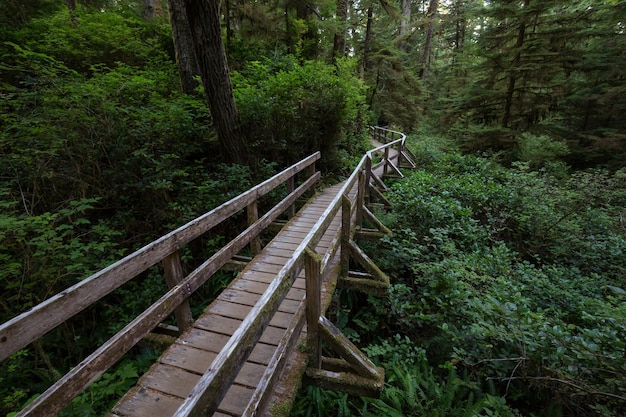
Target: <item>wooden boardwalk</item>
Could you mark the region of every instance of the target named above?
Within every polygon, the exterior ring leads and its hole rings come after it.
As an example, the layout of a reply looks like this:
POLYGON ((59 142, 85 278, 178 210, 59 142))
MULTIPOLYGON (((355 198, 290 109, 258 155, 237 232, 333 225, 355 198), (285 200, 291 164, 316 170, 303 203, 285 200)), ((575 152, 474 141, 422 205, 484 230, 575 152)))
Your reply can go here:
MULTIPOLYGON (((213 360, 240 325, 276 275, 293 255, 294 251, 322 215, 343 184, 339 184, 329 188, 309 201, 283 229, 246 267, 194 323, 193 327, 180 336, 141 379, 139 383, 113 409, 111 416, 133 417, 173 416, 200 378, 209 368, 213 360)), ((280 306, 219 406, 214 416, 241 416, 259 383, 287 328, 303 320, 305 293, 305 274, 302 270, 280 306)), ((316 247, 316 253, 325 254, 341 230, 341 217, 338 213, 316 247)), ((353 192, 350 197, 353 201, 357 194, 353 192)))
POLYGON ((371 130, 376 148, 366 153, 346 181, 326 189, 309 200, 298 213, 294 213, 294 203, 318 181, 321 175, 314 167, 321 154, 315 153, 241 194, 0 325, 0 361, 3 361, 153 266, 160 264, 168 286, 161 297, 85 358, 18 413, 16 417, 49 417, 60 412, 127 352, 173 314, 181 334, 111 411, 108 417, 215 416, 239 416, 276 415, 271 408, 276 397, 283 400, 296 390, 303 372, 308 383, 357 395, 378 396, 383 387, 384 374, 324 316, 335 286, 379 293, 387 290, 390 280, 358 246, 357 238, 376 239, 390 232, 367 207, 391 206, 382 193, 386 188, 383 177, 402 177, 399 167, 415 167, 403 134, 377 127, 371 130), (248 226, 190 273, 183 274, 180 250, 219 224, 245 210, 248 226), (247 246, 255 255, 221 294, 194 320, 191 314, 190 296, 210 279, 214 273, 232 263, 247 246), (259 199, 283 185, 288 194, 264 214, 259 213, 259 199), (291 218, 264 248, 258 237, 284 213, 291 218))

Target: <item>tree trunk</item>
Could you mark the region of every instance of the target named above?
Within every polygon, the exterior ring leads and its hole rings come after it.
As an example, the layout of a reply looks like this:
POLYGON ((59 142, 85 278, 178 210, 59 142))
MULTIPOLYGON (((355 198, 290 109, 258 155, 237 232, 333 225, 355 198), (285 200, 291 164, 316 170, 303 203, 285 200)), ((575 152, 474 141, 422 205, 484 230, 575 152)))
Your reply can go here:
POLYGON ((364 42, 363 63, 364 72, 368 72, 370 68, 369 56, 371 45, 372 34, 373 12, 373 3, 367 8, 367 17, 366 30, 364 42))
POLYGON ((66 0, 66 4, 69 11, 70 18, 71 24, 75 26, 77 24, 76 7, 76 1, 74 0, 66 0))
POLYGON ((232 86, 229 74, 223 42, 221 36, 219 2, 212 0, 184 0, 186 14, 190 27, 201 76, 214 125, 226 159, 232 163, 243 164, 248 160, 242 133, 240 129, 239 115, 235 105, 232 86))
POLYGON ((226 50, 230 52, 231 51, 232 39, 231 15, 231 7, 230 2, 229 0, 225 0, 224 4, 225 6, 225 11, 224 16, 226 28, 226 50))
POLYGON ((339 26, 334 36, 333 51, 333 58, 341 57, 345 56, 345 48, 347 28, 348 0, 337 0, 337 8, 336 15, 339 26))
POLYGON ((407 34, 409 30, 409 26, 411 22, 411 0, 401 0, 401 20, 399 32, 399 37, 403 37, 407 34))
MULTIPOLYGON (((519 67, 521 60, 521 48, 523 45, 525 37, 526 23, 523 18, 518 30, 518 34, 515 46, 515 56, 512 63, 509 74, 509 82, 505 99, 504 112, 501 125, 504 129, 508 127, 511 115, 511 111, 514 92, 517 79, 516 74, 516 68, 519 67)), ((527 8, 530 4, 530 0, 525 0, 523 8, 527 8)))
POLYGON ((422 65, 420 77, 423 81, 426 77, 429 69, 430 63, 430 59, 432 44, 434 33, 435 20, 436 18, 438 7, 438 0, 430 0, 427 15, 428 21, 428 25, 424 47, 422 59, 422 65))
POLYGON ((171 27, 176 58, 178 68, 182 91, 187 94, 193 94, 195 90, 198 86, 198 82, 193 77, 200 74, 198 62, 194 48, 194 44, 185 9, 183 0, 168 0, 171 27))
POLYGON ((455 41, 454 46, 455 52, 461 53, 463 48, 465 37, 465 29, 466 25, 465 18, 463 12, 463 0, 458 0, 455 4, 454 11, 455 9, 455 24, 456 28, 455 33, 455 41))
POLYGON ((163 11, 161 5, 160 0, 144 0, 144 18, 147 20, 151 20, 158 16, 163 16, 163 11))

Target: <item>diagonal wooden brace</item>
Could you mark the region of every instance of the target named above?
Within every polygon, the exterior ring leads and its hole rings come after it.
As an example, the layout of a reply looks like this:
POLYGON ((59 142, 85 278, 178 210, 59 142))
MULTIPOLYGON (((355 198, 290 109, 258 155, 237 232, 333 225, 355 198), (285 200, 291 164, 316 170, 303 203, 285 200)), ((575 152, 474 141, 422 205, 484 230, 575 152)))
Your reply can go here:
POLYGON ((366 220, 373 224, 376 230, 370 230, 362 228, 360 232, 357 232, 357 237, 362 237, 358 235, 365 232, 363 237, 372 238, 374 235, 380 238, 384 236, 390 236, 393 234, 391 230, 382 223, 367 207, 363 207, 363 215, 366 220))
POLYGON ((406 147, 400 154, 400 161, 398 165, 402 168, 406 168, 415 169, 416 165, 412 158, 409 156, 410 150, 406 147))
POLYGON ((391 162, 391 160, 387 160, 386 163, 386 167, 387 167, 391 168, 392 172, 393 173, 389 173, 385 172, 385 176, 387 177, 398 178, 404 178, 404 176, 398 168, 398 167, 391 162))
POLYGON ((349 251, 350 257, 365 269, 366 273, 362 273, 350 271, 345 275, 340 276, 337 282, 337 287, 353 289, 369 293, 386 293, 390 283, 389 277, 377 266, 353 240, 349 240, 347 247, 341 248, 349 251))
POLYGON ((355 395, 378 398, 384 386, 384 369, 376 366, 335 326, 325 316, 320 316, 318 323, 319 334, 330 350, 341 358, 340 359, 323 357, 321 368, 308 367, 306 371, 307 382, 313 385, 355 395))

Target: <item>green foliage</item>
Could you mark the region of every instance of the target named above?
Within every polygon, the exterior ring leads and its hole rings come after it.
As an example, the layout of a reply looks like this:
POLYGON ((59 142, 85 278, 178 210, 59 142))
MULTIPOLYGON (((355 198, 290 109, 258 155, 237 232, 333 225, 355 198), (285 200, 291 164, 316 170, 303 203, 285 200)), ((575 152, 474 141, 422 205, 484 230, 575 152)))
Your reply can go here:
POLYGON ((82 8, 78 8, 79 17, 77 25, 72 23, 67 10, 60 11, 54 14, 34 19, 28 24, 16 30, 6 39, 40 53, 45 53, 73 69, 86 72, 94 65, 104 65, 112 67, 119 61, 132 66, 145 66, 151 63, 165 61, 170 50, 171 35, 168 26, 147 25, 139 16, 125 16, 115 13, 89 12, 82 8))
POLYGON ((619 407, 626 395, 623 385, 625 366, 623 354, 626 323, 624 296, 626 261, 626 237, 620 221, 626 187, 622 172, 585 171, 555 178, 548 170, 531 172, 524 163, 507 170, 486 159, 450 153, 436 158, 423 158, 426 165, 392 186, 391 195, 394 206, 394 237, 386 239, 376 259, 379 265, 393 277, 388 299, 386 327, 408 337, 425 348, 430 361, 441 366, 453 362, 458 372, 467 372, 480 391, 505 396, 516 408, 557 415, 573 415, 581 409, 619 416, 619 407), (550 405, 556 401, 559 405, 558 411, 550 405))
MULTIPOLYGON (((337 313, 337 322, 356 343, 371 343, 362 348, 368 356, 386 368, 386 385, 380 400, 351 399, 322 391, 316 393, 324 407, 308 405, 327 414, 338 414, 339 404, 348 404, 342 415, 548 415, 559 416, 588 415, 619 416, 625 397, 626 363, 624 357, 626 329, 626 234, 622 222, 626 187, 623 170, 614 173, 598 170, 572 172, 548 162, 539 170, 531 171, 528 163, 518 163, 506 170, 494 160, 439 150, 430 137, 415 148, 422 167, 393 184, 389 193, 395 211, 383 218, 395 235, 367 248, 378 265, 393 278, 387 298, 342 296, 344 312, 337 313)), ((302 415, 298 406, 293 415, 302 415)))
POLYGON ((522 161, 528 162, 535 168, 542 165, 548 161, 567 155, 569 153, 567 145, 561 142, 555 141, 545 135, 537 136, 527 132, 522 134, 518 140, 519 154, 519 160, 522 161))
POLYGON ((239 73, 233 75, 234 93, 241 116, 243 129, 250 134, 249 143, 252 153, 283 165, 295 162, 305 156, 318 150, 322 151, 323 163, 327 169, 336 166, 342 153, 359 154, 364 145, 356 135, 360 134, 363 105, 363 88, 359 79, 354 76, 354 61, 340 59, 336 67, 314 62, 299 64, 290 56, 277 61, 251 62, 239 73))

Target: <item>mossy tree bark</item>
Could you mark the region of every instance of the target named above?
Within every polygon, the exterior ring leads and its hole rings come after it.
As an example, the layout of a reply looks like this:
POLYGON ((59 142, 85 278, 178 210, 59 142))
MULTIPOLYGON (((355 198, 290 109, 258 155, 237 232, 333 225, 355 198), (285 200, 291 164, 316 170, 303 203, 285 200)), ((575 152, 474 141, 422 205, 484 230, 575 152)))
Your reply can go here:
POLYGON ((219 2, 211 0, 184 0, 184 5, 188 22, 190 26, 193 43, 206 96, 216 131, 226 160, 238 164, 246 164, 248 159, 244 140, 240 127, 239 115, 234 101, 232 84, 230 79, 223 41, 221 35, 219 2))
POLYGON ((192 36, 184 6, 183 0, 168 0, 168 5, 170 18, 170 22, 174 46, 182 91, 187 94, 193 94, 199 83, 193 77, 200 74, 192 36))

